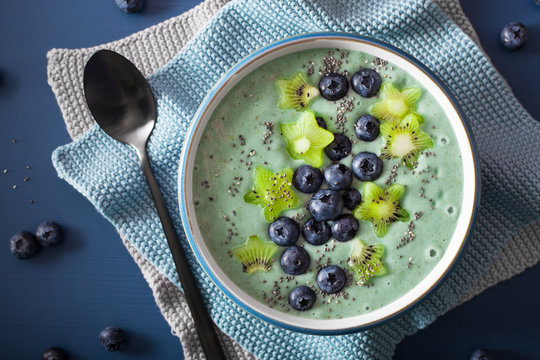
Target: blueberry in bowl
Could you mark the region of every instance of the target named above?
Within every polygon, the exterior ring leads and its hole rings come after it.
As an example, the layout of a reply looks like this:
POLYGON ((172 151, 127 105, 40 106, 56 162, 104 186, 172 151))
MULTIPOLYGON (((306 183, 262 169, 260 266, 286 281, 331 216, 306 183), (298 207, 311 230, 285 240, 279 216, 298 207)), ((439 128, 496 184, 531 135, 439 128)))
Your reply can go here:
POLYGON ((320 221, 333 220, 337 218, 341 214, 343 207, 343 200, 341 196, 337 191, 329 189, 325 189, 317 192, 312 198, 309 203, 309 210, 311 214, 316 220, 320 221))
POLYGON ((299 225, 291 218, 282 216, 277 219, 269 226, 268 231, 270 239, 276 244, 282 246, 286 246, 293 245, 298 240, 300 232, 299 225))
POLYGON ((342 268, 336 265, 331 265, 323 268, 318 272, 317 277, 317 283, 321 291, 327 294, 333 294, 338 292, 343 289, 346 283, 347 279, 346 275, 342 268))
POLYGON ((324 175, 325 181, 329 188, 337 191, 346 189, 350 187, 352 183, 353 179, 353 174, 350 168, 345 165, 340 163, 336 163, 329 166, 324 170, 324 175))
POLYGON ((360 70, 353 75, 351 79, 351 83, 353 90, 361 96, 366 98, 375 96, 378 92, 382 84, 382 80, 379 74, 375 70, 366 68, 360 70))
POLYGON ((355 124, 354 128, 356 135, 360 140, 370 142, 375 140, 379 136, 380 130, 380 121, 373 116, 368 114, 369 115, 364 115, 359 118, 355 124))
POLYGON ((352 164, 352 170, 354 174, 359 180, 364 181, 372 181, 378 178, 382 172, 383 168, 383 163, 381 159, 375 154, 371 152, 361 152, 356 155, 353 159, 352 164))
POLYGON ((310 165, 302 165, 295 170, 293 174, 293 184, 295 188, 304 193, 314 193, 319 190, 323 182, 323 177, 321 171, 310 165))
POLYGON ((331 229, 329 225, 324 221, 318 221, 314 218, 310 218, 304 225, 302 229, 302 235, 305 240, 309 243, 316 246, 326 244, 330 239, 331 235, 331 229))
POLYGON ((321 96, 327 100, 331 101, 335 101, 340 99, 344 97, 347 93, 349 89, 349 83, 346 77, 340 74, 336 73, 331 73, 323 76, 320 80, 318 85, 321 96))

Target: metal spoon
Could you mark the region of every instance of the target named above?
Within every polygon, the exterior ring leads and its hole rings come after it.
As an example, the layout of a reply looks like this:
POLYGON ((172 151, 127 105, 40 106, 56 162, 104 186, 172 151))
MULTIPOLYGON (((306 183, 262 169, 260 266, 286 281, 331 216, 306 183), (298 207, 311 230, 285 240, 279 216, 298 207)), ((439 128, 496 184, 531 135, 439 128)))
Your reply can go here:
POLYGON ((212 360, 225 358, 211 319, 205 306, 192 272, 177 237, 176 231, 149 163, 146 150, 146 143, 154 127, 156 119, 156 107, 153 95, 145 78, 131 62, 117 53, 107 50, 100 50, 93 54, 86 64, 84 72, 84 90, 89 109, 99 126, 110 136, 114 139, 134 147, 140 160, 145 177, 151 191, 172 255, 184 292, 187 302, 192 314, 198 335, 207 358, 212 360))

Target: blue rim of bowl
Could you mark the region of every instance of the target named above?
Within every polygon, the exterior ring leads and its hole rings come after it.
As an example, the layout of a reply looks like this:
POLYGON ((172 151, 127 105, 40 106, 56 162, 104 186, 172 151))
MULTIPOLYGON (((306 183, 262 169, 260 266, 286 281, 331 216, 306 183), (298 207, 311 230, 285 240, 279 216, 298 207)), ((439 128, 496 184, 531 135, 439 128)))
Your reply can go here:
POLYGON ((265 46, 251 53, 237 63, 220 78, 205 97, 196 112, 184 138, 178 173, 178 197, 180 213, 183 226, 189 244, 198 262, 208 276, 221 291, 237 305, 251 315, 272 325, 297 332, 316 335, 340 335, 353 333, 369 329, 391 320, 408 312, 416 307, 429 295, 440 286, 452 271, 462 255, 470 240, 476 220, 480 198, 480 174, 477 145, 469 124, 455 97, 443 82, 421 62, 398 48, 376 39, 356 34, 336 32, 317 32, 297 35, 280 40, 265 46), (303 40, 314 40, 321 39, 352 40, 376 46, 400 56, 414 65, 426 74, 444 93, 458 114, 467 135, 472 156, 475 175, 474 184, 475 194, 468 228, 460 247, 452 262, 433 285, 413 302, 394 313, 370 323, 336 330, 319 330, 300 327, 281 322, 260 313, 248 306, 229 291, 212 272, 198 248, 189 224, 189 219, 184 201, 186 172, 188 153, 194 134, 206 108, 215 96, 237 71, 241 70, 244 66, 270 51, 288 44, 303 40))

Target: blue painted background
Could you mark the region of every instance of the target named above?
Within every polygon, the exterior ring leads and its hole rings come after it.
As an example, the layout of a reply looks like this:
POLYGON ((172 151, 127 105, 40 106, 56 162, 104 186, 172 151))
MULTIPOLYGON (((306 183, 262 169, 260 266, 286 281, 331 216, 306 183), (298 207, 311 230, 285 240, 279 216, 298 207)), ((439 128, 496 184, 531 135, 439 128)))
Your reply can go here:
MULTIPOLYGON (((71 359, 181 359, 181 344, 173 335, 154 302, 149 288, 112 227, 91 207, 89 203, 66 183, 58 179, 50 161, 52 149, 69 141, 60 112, 46 79, 46 52, 50 49, 87 47, 115 40, 184 12, 197 4, 200 0, 146 0, 147 6, 141 14, 129 15, 120 12, 112 0, 54 0, 42 1, 0 0, 0 235, 0 255, 0 359, 38 359, 46 348, 55 345, 67 350, 71 359), (65 243, 54 249, 47 249, 31 260, 19 261, 9 253, 8 240, 14 232, 24 229, 33 231, 40 222, 48 219, 59 222, 65 231, 65 243), (130 342, 123 352, 108 353, 99 345, 98 336, 101 329, 110 325, 120 326, 129 333, 130 342)), ((497 349, 497 359, 540 359, 540 266, 538 265, 510 281, 500 284, 446 315, 425 330, 405 340, 398 348, 396 359, 467 359, 472 350, 480 346, 497 349)), ((506 78, 523 104, 535 118, 540 119, 540 9, 530 0, 462 0, 463 9, 471 19, 486 50, 499 70, 506 78), (516 52, 508 52, 499 45, 498 32, 506 22, 520 20, 530 29, 530 40, 526 47, 516 52)))

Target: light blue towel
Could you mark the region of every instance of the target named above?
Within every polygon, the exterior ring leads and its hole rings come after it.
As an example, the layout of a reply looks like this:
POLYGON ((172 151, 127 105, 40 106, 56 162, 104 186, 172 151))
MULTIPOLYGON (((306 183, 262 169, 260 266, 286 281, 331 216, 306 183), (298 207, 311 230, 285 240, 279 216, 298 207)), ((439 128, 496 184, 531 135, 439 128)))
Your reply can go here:
MULTIPOLYGON (((405 336, 431 323, 438 316, 452 307, 486 269, 518 228, 540 218, 540 165, 537 158, 540 153, 540 126, 519 104, 504 81, 478 47, 435 5, 428 0, 312 1, 232 1, 167 65, 149 78, 158 106, 158 121, 148 146, 149 156, 157 179, 214 320, 220 328, 257 357, 264 359, 386 359, 391 357, 398 342, 405 336), (379 327, 356 334, 327 337, 299 334, 274 327, 249 315, 224 296, 208 278, 197 264, 183 235, 177 202, 177 181, 178 161, 184 135, 191 119, 204 96, 224 72, 249 53, 274 41, 297 34, 318 31, 335 31, 356 33, 376 38, 400 48, 423 62, 449 86, 469 120, 478 144, 482 175, 482 196, 477 225, 467 251, 444 284, 416 308, 400 317, 379 327)), ((53 161, 60 177, 65 179, 93 203, 96 207, 143 255, 175 284, 179 284, 171 256, 152 200, 134 150, 111 139, 96 126, 74 143, 58 148, 53 155, 53 161)))

